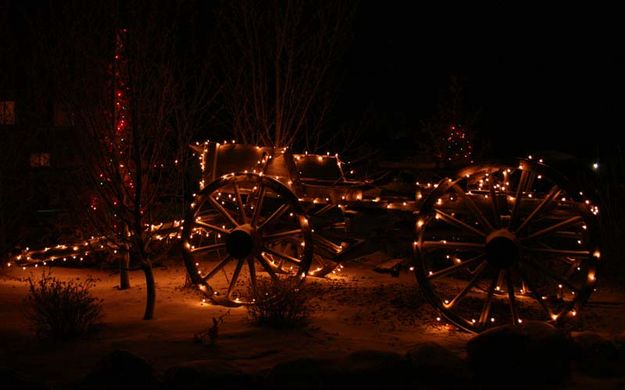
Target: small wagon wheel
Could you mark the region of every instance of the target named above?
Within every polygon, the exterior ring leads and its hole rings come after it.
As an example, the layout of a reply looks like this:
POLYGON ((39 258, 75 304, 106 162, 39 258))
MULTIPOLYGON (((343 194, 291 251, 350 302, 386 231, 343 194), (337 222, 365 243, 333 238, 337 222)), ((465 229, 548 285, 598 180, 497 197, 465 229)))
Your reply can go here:
POLYGON ((519 324, 525 319, 540 319, 556 323, 575 315, 592 292, 596 282, 596 268, 600 255, 598 247, 596 220, 597 208, 579 192, 571 189, 563 178, 541 163, 524 159, 519 164, 506 166, 482 166, 469 168, 459 174, 457 178, 443 180, 424 202, 416 223, 416 240, 414 244, 416 260, 415 273, 423 292, 444 317, 459 327, 472 332, 478 332, 490 327, 508 322, 519 324))
POLYGON ((285 186, 273 178, 250 173, 224 175, 211 183, 199 192, 185 218, 182 235, 184 261, 191 279, 214 303, 233 306, 253 303, 257 277, 279 278, 277 260, 286 264, 287 274, 303 279, 311 266, 313 246, 308 220, 296 196, 285 186), (286 239, 296 241, 301 249, 294 254, 285 252, 278 243, 286 239))

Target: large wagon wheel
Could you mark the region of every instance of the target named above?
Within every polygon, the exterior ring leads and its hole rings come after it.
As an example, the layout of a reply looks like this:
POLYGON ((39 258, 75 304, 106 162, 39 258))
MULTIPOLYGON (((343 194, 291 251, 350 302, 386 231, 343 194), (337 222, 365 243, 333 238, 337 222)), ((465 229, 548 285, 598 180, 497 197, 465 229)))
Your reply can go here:
POLYGON ((251 173, 225 175, 206 186, 196 197, 185 219, 182 236, 184 261, 191 279, 214 303, 228 305, 251 304, 254 299, 257 278, 262 277, 259 273, 275 279, 282 273, 302 279, 306 276, 311 265, 313 245, 308 220, 296 196, 283 184, 272 178, 251 173), (301 249, 295 252, 287 251, 279 244, 285 240, 296 241, 301 249), (289 266, 278 267, 278 261, 289 266), (289 272, 278 272, 285 268, 289 272))
POLYGON ((563 178, 541 163, 524 159, 518 165, 504 166, 484 166, 469 168, 459 174, 457 178, 443 180, 424 202, 416 223, 417 238, 414 243, 416 259, 415 273, 424 293, 445 318, 465 330, 476 332, 508 322, 519 324, 525 319, 542 319, 556 323, 576 315, 583 303, 589 298, 596 282, 596 266, 600 256, 597 240, 596 216, 598 209, 579 192, 571 190, 563 178))

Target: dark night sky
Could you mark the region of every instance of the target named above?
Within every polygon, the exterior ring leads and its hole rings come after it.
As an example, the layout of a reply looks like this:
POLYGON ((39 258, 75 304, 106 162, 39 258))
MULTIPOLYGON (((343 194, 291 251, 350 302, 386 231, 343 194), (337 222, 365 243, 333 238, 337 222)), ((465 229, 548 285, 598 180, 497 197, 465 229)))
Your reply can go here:
POLYGON ((615 9, 602 9, 597 6, 550 8, 524 5, 516 7, 489 7, 461 9, 450 4, 435 8, 404 1, 361 1, 354 22, 352 38, 343 61, 345 74, 337 96, 336 115, 341 120, 357 122, 367 110, 388 118, 399 127, 402 121, 409 128, 415 128, 435 111, 440 95, 448 89, 450 75, 457 75, 463 84, 466 110, 468 114, 479 113, 475 130, 493 145, 495 154, 519 154, 531 151, 554 149, 594 158, 614 145, 614 137, 623 131, 621 113, 625 100, 622 90, 625 86, 623 44, 621 36, 625 36, 624 26, 615 19, 621 14, 615 9))
POLYGON ((553 149, 594 157, 596 153, 614 142, 613 138, 624 129, 619 115, 625 105, 622 91, 625 86, 623 46, 624 27, 612 18, 619 14, 613 9, 581 8, 577 9, 511 8, 458 9, 453 7, 435 9, 402 2, 379 3, 363 1, 356 21, 353 45, 349 57, 349 77, 344 89, 354 110, 361 110, 369 103, 377 110, 396 113, 401 116, 424 119, 435 109, 440 94, 446 91, 451 73, 457 75, 464 84, 465 107, 469 113, 480 111, 476 129, 483 136, 491 139, 497 154, 553 149))

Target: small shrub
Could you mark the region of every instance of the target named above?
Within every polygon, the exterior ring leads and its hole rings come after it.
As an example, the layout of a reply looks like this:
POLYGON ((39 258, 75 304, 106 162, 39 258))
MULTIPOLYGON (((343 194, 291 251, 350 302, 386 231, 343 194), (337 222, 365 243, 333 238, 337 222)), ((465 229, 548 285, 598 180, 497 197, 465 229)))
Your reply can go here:
POLYGON ((219 334, 219 330, 224 321, 224 317, 230 314, 230 310, 218 317, 212 317, 212 325, 206 330, 198 333, 194 335, 194 340, 197 342, 209 347, 216 347, 219 334))
POLYGON ((256 283, 256 291, 251 293, 255 300, 254 304, 248 306, 248 313, 253 322, 258 325, 279 328, 295 327, 305 325, 311 312, 310 298, 312 297, 312 293, 305 286, 298 277, 292 278, 279 280, 265 279, 258 279, 256 283))
POLYGON ((81 335, 93 329, 101 317, 102 311, 102 300, 92 297, 89 291, 95 285, 95 281, 89 278, 82 282, 78 281, 70 281, 66 282, 58 280, 48 273, 44 273, 41 279, 36 281, 28 277, 29 287, 29 292, 26 299, 25 316, 32 324, 38 337, 57 339, 67 339, 81 335))

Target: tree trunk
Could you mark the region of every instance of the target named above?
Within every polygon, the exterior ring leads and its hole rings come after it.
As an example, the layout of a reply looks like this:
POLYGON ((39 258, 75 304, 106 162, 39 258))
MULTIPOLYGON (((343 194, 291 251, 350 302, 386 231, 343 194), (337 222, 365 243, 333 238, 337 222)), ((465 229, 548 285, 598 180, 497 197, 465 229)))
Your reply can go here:
POLYGON ((155 284, 152 266, 150 260, 143 259, 142 268, 144 272, 146 281, 146 291, 147 295, 145 311, 143 320, 149 320, 153 319, 154 315, 155 303, 156 295, 155 284))
POLYGON ((119 290, 125 290, 131 288, 129 277, 130 255, 127 250, 123 252, 121 257, 119 261, 120 271, 120 277, 119 290))
MULTIPOLYGON (((124 245, 124 246, 122 255, 120 259, 120 279, 119 290, 125 290, 130 288, 129 272, 130 260, 130 253, 128 245, 124 245)), ((129 229, 127 224, 124 224, 124 237, 127 237, 129 233, 129 229)))

